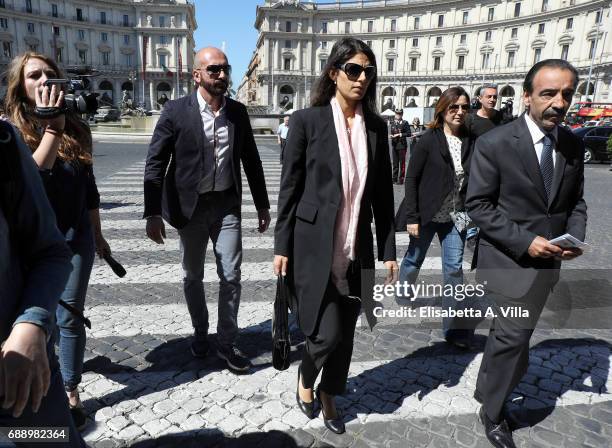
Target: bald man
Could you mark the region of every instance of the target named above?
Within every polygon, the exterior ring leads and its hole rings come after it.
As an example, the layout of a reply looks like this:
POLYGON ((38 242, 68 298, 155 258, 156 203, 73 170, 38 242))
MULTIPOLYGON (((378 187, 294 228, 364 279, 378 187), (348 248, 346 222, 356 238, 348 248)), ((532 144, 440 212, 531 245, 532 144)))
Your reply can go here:
POLYGON ((217 48, 204 48, 197 53, 193 70, 193 78, 198 87, 196 92, 186 97, 167 102, 153 134, 147 157, 144 182, 146 230, 148 238, 162 245, 166 230, 162 218, 179 231, 183 272, 184 293, 194 329, 191 351, 194 357, 204 358, 209 352, 208 331, 208 312, 205 300, 203 281, 205 256, 208 239, 212 241, 220 283, 218 304, 217 355, 225 361, 231 370, 243 372, 250 369, 250 360, 235 346, 238 333, 237 316, 241 294, 240 269, 242 258, 241 229, 241 202, 242 194, 241 161, 256 206, 260 233, 266 231, 270 222, 269 203, 262 165, 245 106, 226 96, 231 72, 226 55, 217 48))

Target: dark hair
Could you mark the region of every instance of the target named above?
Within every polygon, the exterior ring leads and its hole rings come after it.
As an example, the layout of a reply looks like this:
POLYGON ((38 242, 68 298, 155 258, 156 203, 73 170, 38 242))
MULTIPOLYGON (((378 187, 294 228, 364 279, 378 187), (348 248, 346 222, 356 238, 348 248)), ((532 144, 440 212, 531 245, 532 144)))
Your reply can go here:
POLYGON ((527 74, 523 83, 523 90, 530 94, 533 92, 533 81, 537 73, 543 68, 556 68, 564 70, 568 70, 572 72, 574 76, 574 90, 577 86, 579 81, 579 75, 577 69, 571 64, 565 60, 561 59, 547 59, 534 64, 527 74))
POLYGON ((468 105, 470 102, 469 94, 461 87, 452 87, 444 91, 439 98, 436 104, 435 109, 434 118, 431 122, 427 124, 427 127, 431 129, 439 128, 443 128, 444 124, 444 114, 449 106, 455 103, 462 96, 466 98, 468 105))
MULTIPOLYGON (((323 106, 329 104, 331 98, 335 95, 336 87, 329 75, 330 71, 336 69, 357 54, 362 53, 367 57, 371 65, 377 66, 375 56, 369 46, 359 39, 348 37, 340 40, 335 43, 332 49, 326 65, 323 69, 321 75, 315 84, 311 98, 311 106, 323 106)), ((365 111, 376 113, 376 87, 377 77, 375 74, 368 87, 362 100, 362 104, 365 111)))

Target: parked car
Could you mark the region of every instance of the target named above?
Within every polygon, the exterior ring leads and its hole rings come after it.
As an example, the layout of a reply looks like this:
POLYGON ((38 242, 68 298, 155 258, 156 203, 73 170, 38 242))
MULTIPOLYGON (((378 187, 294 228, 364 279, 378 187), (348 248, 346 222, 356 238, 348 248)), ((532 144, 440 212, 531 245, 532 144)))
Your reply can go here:
POLYGON ((598 123, 600 123, 596 120, 589 120, 591 121, 587 121, 581 125, 585 128, 598 126, 598 123))
POLYGON ((583 140, 585 147, 584 162, 589 163, 594 161, 605 162, 610 161, 610 155, 607 148, 607 144, 608 140, 612 134, 612 126, 598 126, 594 127, 585 127, 572 130, 575 134, 583 140))
POLYGON ((118 121, 121 114, 119 110, 115 108, 104 106, 106 107, 100 107, 94 117, 94 122, 101 122, 118 121))

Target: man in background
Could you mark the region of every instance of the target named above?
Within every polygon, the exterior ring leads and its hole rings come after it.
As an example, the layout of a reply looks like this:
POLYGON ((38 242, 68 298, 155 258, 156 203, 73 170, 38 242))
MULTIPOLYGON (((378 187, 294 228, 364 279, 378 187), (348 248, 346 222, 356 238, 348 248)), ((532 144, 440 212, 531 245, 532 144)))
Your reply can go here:
MULTIPOLYGON (((480 88, 478 98, 480 108, 474 113, 469 114, 465 120, 465 125, 474 141, 479 137, 502 123, 503 115, 501 112, 495 109, 498 97, 498 87, 494 84, 488 84, 480 88)), ((466 243, 467 247, 473 250, 476 244, 478 229, 477 227, 473 227, 467 230, 466 239, 466 243)))
POLYGON ((278 143, 280 147, 280 163, 283 163, 284 152, 287 136, 289 129, 289 116, 287 115, 283 118, 283 122, 279 126, 277 132, 278 143))
POLYGON ((400 185, 404 183, 406 154, 407 148, 407 138, 411 137, 410 125, 403 118, 403 109, 396 109, 394 119, 391 123, 391 131, 390 129, 392 148, 392 160, 393 166, 392 177, 394 183, 400 185))

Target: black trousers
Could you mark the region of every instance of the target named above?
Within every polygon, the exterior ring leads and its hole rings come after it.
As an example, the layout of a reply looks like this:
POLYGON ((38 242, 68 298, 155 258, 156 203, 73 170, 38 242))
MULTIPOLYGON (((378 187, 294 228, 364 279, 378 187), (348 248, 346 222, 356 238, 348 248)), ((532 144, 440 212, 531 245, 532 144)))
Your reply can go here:
POLYGON ((476 391, 482 400, 485 412, 492 421, 497 422, 504 418, 503 414, 505 402, 528 369, 529 355, 529 342, 553 284, 550 280, 550 276, 546 273, 537 278, 532 287, 526 295, 518 299, 509 298, 499 294, 489 294, 496 317, 492 322, 477 380, 476 391), (529 313, 529 317, 520 317, 516 315, 503 316, 502 310, 511 310, 518 311, 519 307, 529 313))
POLYGON ((358 298, 340 295, 330 278, 328 283, 315 330, 313 334, 307 338, 300 368, 303 386, 308 389, 313 388, 317 377, 322 370, 320 389, 330 395, 342 395, 345 391, 352 354, 354 335, 357 320, 362 305, 358 298))
POLYGON ((403 145, 392 145, 392 161, 393 167, 392 176, 393 182, 399 182, 403 181, 405 174, 406 146, 405 148, 403 145))
POLYGON ((285 146, 286 146, 286 139, 282 139, 281 137, 281 141, 280 145, 281 149, 280 154, 280 163, 282 164, 283 162, 285 146))

